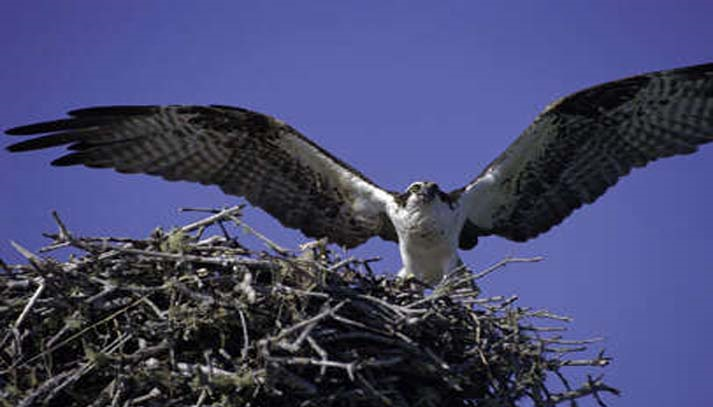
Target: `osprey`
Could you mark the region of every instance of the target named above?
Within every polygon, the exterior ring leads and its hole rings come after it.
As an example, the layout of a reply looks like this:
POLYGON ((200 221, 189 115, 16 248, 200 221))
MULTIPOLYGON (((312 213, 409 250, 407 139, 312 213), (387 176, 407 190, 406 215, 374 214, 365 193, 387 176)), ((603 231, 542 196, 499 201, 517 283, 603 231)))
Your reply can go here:
POLYGON ((432 285, 460 264, 458 249, 473 249, 480 236, 497 235, 520 243, 547 231, 585 203, 592 203, 634 167, 641 167, 659 158, 696 152, 698 145, 713 141, 713 63, 645 74, 585 89, 550 104, 519 138, 465 187, 445 193, 434 182, 414 182, 402 193, 385 190, 278 119, 245 109, 225 106, 125 106, 93 107, 68 112, 69 118, 7 129, 8 135, 30 135, 50 133, 9 146, 9 151, 26 151, 68 144, 70 153, 52 162, 56 166, 82 165, 100 168, 112 168, 123 173, 142 173, 218 186, 226 193, 244 197, 279 220, 283 225, 301 230, 307 236, 321 238, 351 248, 375 236, 398 243, 403 264, 400 276, 412 275, 432 285))

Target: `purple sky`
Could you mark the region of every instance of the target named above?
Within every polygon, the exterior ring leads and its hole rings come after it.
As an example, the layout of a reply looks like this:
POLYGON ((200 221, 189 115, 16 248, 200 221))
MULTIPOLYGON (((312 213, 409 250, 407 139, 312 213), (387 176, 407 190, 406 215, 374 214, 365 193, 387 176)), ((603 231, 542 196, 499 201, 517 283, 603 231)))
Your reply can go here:
MULTIPOLYGON (((400 190, 416 179, 432 179, 448 190, 465 184, 513 140, 548 102, 584 87, 638 73, 713 61, 713 2, 709 1, 619 1, 577 2, 349 2, 143 2, 4 2, 0 9, 3 64, 0 73, 0 128, 60 117, 68 109, 103 104, 231 104, 258 110, 281 118, 388 189, 400 190)), ((577 211, 565 223, 531 242, 516 244, 497 238, 484 238, 475 250, 463 253, 464 260, 476 270, 508 255, 547 257, 542 264, 514 266, 489 278, 483 287, 487 294, 520 294, 522 304, 574 316, 570 337, 606 336, 604 346, 616 362, 605 370, 609 382, 625 391, 620 399, 609 399, 613 406, 694 406, 713 400, 713 347, 710 342, 713 317, 713 146, 704 146, 698 154, 658 162, 627 177, 595 204, 577 211)), ((213 188, 81 168, 54 169, 48 163, 60 150, 18 156, 0 150, 0 257, 10 262, 21 261, 8 244, 10 238, 34 250, 44 243, 39 233, 54 230, 49 211, 57 208, 71 229, 80 234, 143 236, 158 224, 168 227, 188 221, 187 215, 176 215, 176 207, 231 205, 240 201, 213 188)), ((298 233, 284 229, 258 209, 248 209, 246 220, 285 246, 295 247, 306 239, 298 233)), ((398 246, 375 239, 355 252, 363 256, 382 255, 384 271, 399 268, 398 246)), ((0 148, 18 140, 0 136, 0 148)))

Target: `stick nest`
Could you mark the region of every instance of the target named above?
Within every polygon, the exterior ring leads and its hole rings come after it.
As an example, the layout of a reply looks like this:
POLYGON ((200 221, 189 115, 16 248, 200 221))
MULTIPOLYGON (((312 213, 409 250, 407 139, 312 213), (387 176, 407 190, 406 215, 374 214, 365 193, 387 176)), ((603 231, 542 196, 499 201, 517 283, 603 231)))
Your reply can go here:
POLYGON ((73 254, 63 263, 13 244, 28 261, 23 265, 8 265, 0 261, 0 386, 0 406, 134 406, 517 406, 521 405, 550 406, 592 395, 601 405, 600 392, 618 392, 591 375, 573 387, 562 370, 607 365, 608 359, 601 354, 589 359, 570 359, 567 355, 584 350, 591 341, 562 340, 560 332, 566 318, 514 305, 517 297, 483 297, 474 283, 490 272, 512 262, 534 261, 538 259, 506 259, 479 274, 459 273, 431 291, 415 281, 399 281, 372 273, 373 259, 345 258, 319 241, 308 245, 296 254, 282 248, 241 222, 241 206, 212 212, 206 218, 168 233, 156 229, 148 239, 83 238, 70 233, 55 213, 59 231, 43 252, 69 247, 73 254), (253 233, 268 246, 264 251, 252 251, 238 242, 236 229, 253 233))

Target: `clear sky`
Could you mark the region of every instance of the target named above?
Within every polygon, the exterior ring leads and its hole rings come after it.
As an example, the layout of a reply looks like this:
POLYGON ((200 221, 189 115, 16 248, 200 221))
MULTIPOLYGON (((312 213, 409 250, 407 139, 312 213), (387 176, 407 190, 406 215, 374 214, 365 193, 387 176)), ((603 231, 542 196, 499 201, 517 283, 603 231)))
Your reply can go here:
MULTIPOLYGON (((400 190, 416 179, 432 179, 448 190, 463 185, 509 144, 547 103, 583 87, 643 72, 713 61, 713 1, 460 1, 158 2, 132 0, 119 2, 75 1, 3 2, 1 14, 0 126, 4 128, 59 117, 69 109, 102 104, 234 104, 280 117, 387 188, 400 190)), ((604 346, 616 362, 605 370, 609 382, 625 391, 621 399, 610 399, 612 406, 695 406, 713 401, 713 347, 710 343, 713 318, 713 146, 704 146, 698 154, 658 162, 627 177, 595 204, 577 211, 563 224, 535 240, 521 245, 490 237, 462 258, 476 270, 508 255, 547 257, 542 264, 514 266, 490 278, 483 286, 487 294, 520 294, 522 304, 574 316, 571 337, 606 336, 604 346)), ((55 169, 47 164, 60 150, 18 156, 0 150, 0 258, 21 261, 7 243, 11 238, 34 250, 42 245, 41 232, 54 230, 49 211, 57 209, 73 231, 82 234, 142 236, 159 224, 169 227, 189 220, 175 212, 176 207, 231 205, 240 201, 213 188, 81 168, 55 169)), ((285 246, 295 247, 306 239, 298 233, 284 229, 258 209, 247 210, 247 221, 285 246)), ((393 272, 400 266, 396 245, 374 239, 355 252, 361 256, 383 255, 382 269, 393 272)), ((14 140, 1 136, 1 148, 14 140)))

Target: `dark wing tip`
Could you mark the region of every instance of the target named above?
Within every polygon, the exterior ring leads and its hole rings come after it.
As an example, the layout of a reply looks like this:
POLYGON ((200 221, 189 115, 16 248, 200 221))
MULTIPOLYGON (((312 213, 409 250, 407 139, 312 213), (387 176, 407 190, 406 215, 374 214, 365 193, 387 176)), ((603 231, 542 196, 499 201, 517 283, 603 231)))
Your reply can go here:
POLYGON ((24 135, 29 133, 25 133, 25 129, 24 128, 29 126, 17 126, 19 127, 15 127, 4 130, 5 135, 12 135, 10 136, 19 135, 24 135))
POLYGON ((21 144, 24 144, 22 143, 17 143, 6 147, 6 151, 11 152, 18 152, 27 151, 26 149, 22 148, 21 144))
POLYGON ((7 147, 7 150, 11 152, 19 152, 35 150, 53 147, 75 142, 81 138, 81 132, 70 132, 66 133, 57 133, 44 136, 38 137, 13 144, 7 147))
POLYGON ((160 111, 161 107, 156 105, 116 105, 112 106, 99 106, 77 109, 66 112, 69 116, 78 118, 85 117, 105 117, 128 116, 132 116, 153 114, 160 111))
POLYGON ((115 119, 105 116, 103 117, 80 117, 56 120, 36 123, 12 128, 5 131, 6 135, 17 136, 32 135, 46 133, 52 133, 61 131, 85 129, 105 125, 110 123, 115 119))
POLYGON ((48 133, 65 130, 76 129, 98 126, 107 124, 115 121, 117 117, 123 117, 154 114, 160 110, 160 106, 150 106, 103 106, 86 108, 73 110, 68 112, 69 118, 55 120, 30 124, 11 128, 4 131, 7 135, 30 135, 44 133, 48 133))
POLYGON ((6 149, 11 152, 18 152, 34 150, 57 146, 77 141, 81 139, 83 133, 94 128, 110 125, 128 117, 153 114, 160 111, 161 106, 100 106, 73 110, 66 113, 71 117, 61 119, 36 123, 10 128, 4 131, 8 136, 18 136, 39 135, 45 133, 51 133, 44 136, 10 145, 6 149))
POLYGON ((18 152, 29 151, 44 148, 43 146, 37 144, 37 139, 33 139, 31 140, 27 140, 22 142, 16 143, 6 147, 6 150, 10 152, 18 152))
POLYGON ((31 135, 35 134, 46 133, 67 129, 70 124, 71 126, 72 119, 61 119, 59 120, 37 123, 15 127, 5 130, 6 135, 16 136, 31 135))
POLYGON ((52 166, 62 167, 85 164, 82 153, 71 153, 73 154, 68 154, 54 160, 51 163, 52 166))

